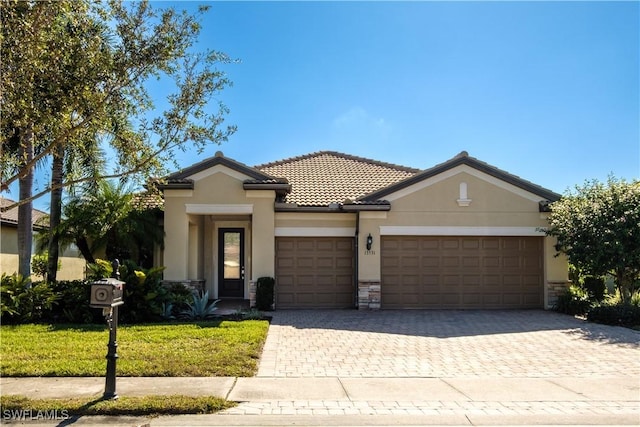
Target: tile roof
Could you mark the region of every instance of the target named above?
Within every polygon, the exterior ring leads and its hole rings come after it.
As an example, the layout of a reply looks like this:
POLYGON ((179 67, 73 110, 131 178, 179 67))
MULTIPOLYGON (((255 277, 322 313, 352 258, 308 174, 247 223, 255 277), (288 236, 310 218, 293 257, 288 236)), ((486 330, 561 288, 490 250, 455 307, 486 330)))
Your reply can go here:
MULTIPOLYGON (((9 224, 18 225, 18 207, 15 207, 0 213, 0 219, 2 223, 9 224)), ((48 226, 48 224, 42 224, 42 220, 49 214, 37 209, 32 209, 32 223, 35 225, 40 223, 41 226, 48 226)), ((2 197, 0 197, 0 207, 3 208, 14 204, 17 203, 13 200, 2 197)))
POLYGON ((258 189, 270 187, 278 192, 277 202, 287 206, 280 208, 297 209, 296 206, 310 209, 316 209, 334 204, 342 205, 350 210, 362 210, 368 206, 383 209, 390 205, 385 196, 460 165, 466 165, 537 195, 543 200, 554 201, 559 199, 560 195, 551 191, 468 155, 465 151, 446 161, 424 170, 402 166, 332 151, 321 151, 251 167, 226 157, 220 152, 213 157, 167 176, 167 184, 160 184, 157 188, 193 188, 192 175, 217 165, 223 165, 251 177, 243 182, 246 189, 258 189))
POLYGON ((268 175, 286 178, 291 185, 292 190, 286 197, 286 203, 295 203, 301 206, 327 206, 331 203, 341 203, 348 199, 354 201, 363 196, 415 175, 421 170, 330 151, 323 151, 256 166, 254 168, 268 175))
POLYGON ((140 192, 133 195, 131 202, 134 208, 138 210, 164 209, 164 200, 162 194, 154 191, 143 191, 145 192, 140 192))

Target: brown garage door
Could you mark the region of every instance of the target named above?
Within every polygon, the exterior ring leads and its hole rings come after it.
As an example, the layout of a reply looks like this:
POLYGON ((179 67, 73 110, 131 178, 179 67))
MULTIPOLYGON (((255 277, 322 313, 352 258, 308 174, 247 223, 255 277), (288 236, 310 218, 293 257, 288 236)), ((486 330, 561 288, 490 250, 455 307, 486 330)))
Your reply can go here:
POLYGON ((352 307, 354 303, 353 269, 354 263, 353 246, 353 238, 341 237, 277 237, 276 242, 276 305, 277 309, 286 308, 341 308, 352 307))
POLYGON ((382 307, 387 308, 438 308, 461 309, 488 308, 543 308, 543 239, 539 237, 497 237, 383 236, 381 243, 382 281, 382 307))

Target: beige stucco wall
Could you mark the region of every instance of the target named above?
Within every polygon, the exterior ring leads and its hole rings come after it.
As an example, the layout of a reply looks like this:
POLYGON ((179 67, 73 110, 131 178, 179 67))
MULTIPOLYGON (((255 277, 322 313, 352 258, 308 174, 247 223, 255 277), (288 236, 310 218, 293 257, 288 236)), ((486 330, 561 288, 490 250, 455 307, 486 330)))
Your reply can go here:
POLYGON ((538 204, 542 198, 488 176, 484 179, 479 178, 460 168, 460 172, 442 181, 435 180, 424 182, 409 188, 403 194, 386 197, 392 202, 392 209, 389 213, 388 225, 423 225, 458 226, 545 226, 544 222, 540 220, 538 204), (471 200, 468 206, 459 206, 460 183, 467 183, 467 198, 471 200), (500 184, 508 188, 500 188, 495 184, 500 184))
POLYGON ((188 243, 188 238, 189 222, 185 207, 185 203, 187 203, 192 192, 191 190, 167 190, 164 192, 165 202, 164 224, 165 235, 163 258, 165 267, 164 274, 164 279, 171 280, 183 280, 188 279, 188 262, 187 257, 189 252, 188 243))
MULTIPOLYGON (((83 258, 73 257, 60 257, 59 259, 61 266, 57 273, 57 280, 81 280, 85 278, 85 271, 86 263, 83 258)), ((0 274, 6 274, 10 275, 17 272, 18 268, 18 254, 4 254, 0 254, 0 274)), ((37 275, 32 275, 32 280, 36 281, 44 279, 37 275)))
MULTIPOLYGON (((0 227, 0 274, 12 274, 18 271, 18 261, 17 228, 4 225, 0 227)), ((57 280, 79 280, 85 278, 85 271, 86 263, 79 253, 77 249, 70 248, 63 251, 59 259, 61 267, 57 274, 57 280)), ((42 277, 33 275, 31 280, 42 280, 42 277)))
POLYGON ((17 237, 17 228, 14 226, 8 226, 0 223, 0 253, 5 254, 18 254, 17 237))
POLYGON ((307 233, 313 233, 312 229, 316 229, 316 236, 322 236, 332 232, 337 233, 343 232, 346 233, 348 229, 351 236, 355 234, 356 220, 356 213, 337 212, 333 213, 315 212, 279 212, 275 214, 275 225, 277 230, 282 233, 295 233, 297 228, 301 236, 307 233))
POLYGON ((381 276, 380 263, 380 241, 381 239, 380 226, 386 224, 389 212, 360 212, 360 223, 358 249, 359 249, 358 264, 358 269, 359 281, 380 281, 381 276), (373 240, 371 250, 366 250, 366 239, 370 233, 373 240))
POLYGON ((256 280, 260 277, 274 277, 275 273, 275 215, 273 205, 275 198, 275 192, 271 191, 262 191, 262 197, 255 197, 255 192, 250 199, 253 202, 254 208, 252 220, 252 242, 250 254, 251 276, 251 280, 256 280))
POLYGON ((565 254, 558 254, 555 249, 556 239, 549 237, 545 239, 545 254, 546 276, 547 280, 551 282, 566 282, 568 279, 568 261, 565 254))
POLYGON ((86 264, 84 258, 78 257, 68 257, 64 256, 60 258, 61 267, 56 276, 58 280, 80 280, 85 278, 85 274, 86 264))

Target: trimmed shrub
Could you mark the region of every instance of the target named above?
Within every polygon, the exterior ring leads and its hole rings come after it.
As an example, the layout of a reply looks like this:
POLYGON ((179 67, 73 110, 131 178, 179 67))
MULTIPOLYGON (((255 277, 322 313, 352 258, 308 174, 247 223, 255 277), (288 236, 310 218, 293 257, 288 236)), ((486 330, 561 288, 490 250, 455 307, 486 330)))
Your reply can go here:
POLYGON ((587 320, 598 323, 610 325, 629 327, 635 327, 640 326, 640 307, 629 304, 620 304, 616 305, 601 305, 593 307, 587 314, 587 320))
POLYGON ((258 310, 265 311, 271 310, 274 300, 274 293, 275 279, 271 277, 261 277, 257 279, 256 288, 256 307, 258 310))
POLYGON ((582 287, 588 292, 590 300, 599 302, 603 300, 605 296, 606 291, 606 287, 604 278, 600 277, 592 276, 585 276, 582 281, 582 287))
MULTIPOLYGON (((607 295, 602 304, 602 305, 613 306, 618 305, 622 305, 622 298, 619 289, 616 289, 615 292, 607 295)), ((640 290, 637 290, 632 294, 630 299, 629 304, 633 306, 640 306, 640 290)))
POLYGON ((192 300, 193 290, 188 288, 180 283, 173 283, 169 284, 161 284, 167 291, 163 305, 164 312, 162 316, 164 320, 168 320, 179 315, 179 313, 187 309, 189 304, 192 300))
POLYGON ((582 315, 586 313, 591 306, 588 292, 579 286, 572 285, 558 296, 554 309, 559 312, 572 315, 582 315))
POLYGON ((48 284, 43 282, 30 284, 30 278, 25 278, 17 274, 10 275, 3 274, 0 280, 0 314, 2 323, 28 323, 37 322, 41 320, 46 316, 58 299, 58 295, 54 292, 48 284))
MULTIPOLYGON (((42 277, 46 277, 48 266, 48 252, 42 252, 44 253, 33 255, 31 263, 32 274, 38 276, 42 277)), ((58 272, 62 265, 61 260, 58 260, 57 267, 58 272)))
POLYGON ((87 275, 88 279, 93 280, 98 280, 104 278, 110 278, 113 272, 113 267, 109 261, 100 259, 96 259, 94 264, 87 264, 87 275))
POLYGON ((640 289, 634 292, 631 297, 630 302, 631 305, 640 307, 640 289))
POLYGON ((51 320, 55 322, 83 323, 99 323, 104 321, 101 310, 89 307, 90 297, 91 281, 83 280, 76 280, 72 281, 58 281, 50 285, 59 298, 55 307, 51 310, 50 315, 51 320))
POLYGON ((125 282, 123 296, 124 304, 119 307, 119 312, 120 320, 124 323, 139 323, 151 321, 160 321, 165 313, 164 309, 167 303, 171 303, 170 298, 170 291, 161 284, 161 277, 164 267, 146 270, 139 267, 133 262, 126 259, 119 269, 121 275, 120 280, 125 282))
MULTIPOLYGON (((97 279, 111 276, 111 265, 106 261, 99 260, 93 267, 91 280, 59 281, 51 283, 35 283, 29 287, 30 280, 17 275, 10 276, 3 274, 1 278, 1 301, 0 308, 2 323, 28 323, 40 321, 74 323, 104 323, 102 310, 89 307, 91 283, 97 279)), ((124 289, 124 304, 119 309, 119 320, 124 323, 139 323, 171 319, 189 307, 188 303, 192 300, 192 292, 183 285, 177 284, 166 286, 160 282, 164 267, 146 270, 138 267, 132 262, 126 261, 120 266, 121 280, 125 282, 124 289)))

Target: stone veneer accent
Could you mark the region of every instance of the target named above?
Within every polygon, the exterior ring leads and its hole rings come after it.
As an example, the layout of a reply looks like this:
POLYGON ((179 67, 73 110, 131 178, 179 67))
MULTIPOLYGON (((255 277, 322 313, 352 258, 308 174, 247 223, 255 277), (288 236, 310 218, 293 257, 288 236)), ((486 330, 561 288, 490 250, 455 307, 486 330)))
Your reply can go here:
POLYGON ((256 298, 257 284, 255 280, 251 280, 249 283, 249 307, 253 309, 256 305, 256 298))
POLYGON ((379 281, 360 281, 358 284, 358 310, 378 310, 381 306, 381 286, 379 281))
POLYGON ((564 290, 568 288, 571 283, 570 281, 548 281, 547 283, 548 297, 545 308, 550 308, 550 309, 554 307, 558 299, 558 297, 564 290))
MULTIPOLYGON (((360 281, 358 284, 358 310, 378 310, 381 306, 381 284, 377 281, 360 281)), ((548 297, 545 308, 553 308, 557 301, 559 295, 572 283, 568 281, 547 281, 548 297)))

